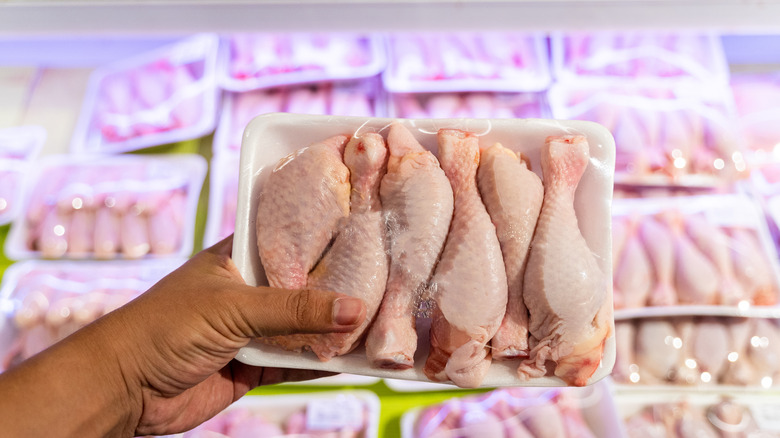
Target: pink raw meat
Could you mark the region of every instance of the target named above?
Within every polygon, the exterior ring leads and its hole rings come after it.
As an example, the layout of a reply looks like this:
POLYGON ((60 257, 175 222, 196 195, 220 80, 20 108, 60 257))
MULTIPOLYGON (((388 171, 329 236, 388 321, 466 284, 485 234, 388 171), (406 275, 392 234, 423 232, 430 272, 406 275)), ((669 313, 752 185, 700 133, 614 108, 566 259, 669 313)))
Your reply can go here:
POLYGON ((434 276, 436 308, 433 315, 430 351, 424 370, 429 379, 439 382, 449 380, 461 387, 478 387, 487 372, 491 362, 487 344, 498 329, 506 309, 507 299, 507 280, 500 247, 495 230, 477 189, 476 176, 479 160, 478 138, 473 134, 457 130, 444 130, 438 132, 438 141, 441 164, 453 188, 454 198, 454 213, 448 237, 434 276))
POLYGON ((544 200, 531 247, 524 283, 524 300, 530 314, 530 332, 533 338, 530 358, 519 365, 518 374, 522 380, 547 374, 547 361, 555 362, 554 374, 570 385, 583 386, 600 365, 605 341, 611 334, 612 305, 607 295, 610 281, 601 271, 594 255, 580 232, 574 207, 574 199, 577 186, 589 162, 589 146, 584 136, 547 137, 541 153, 544 182, 544 200))
POLYGON ((260 258, 270 285, 278 288, 297 289, 306 287, 308 274, 336 233, 339 221, 348 215, 350 194, 349 171, 342 161, 342 153, 349 137, 341 135, 332 137, 286 157, 280 161, 263 186, 258 203, 257 218, 257 242, 260 258))
POLYGON ((426 151, 403 125, 393 123, 388 134, 388 146, 390 154, 387 173, 382 179, 380 195, 389 228, 390 268, 382 305, 375 321, 370 329, 366 342, 366 355, 373 366, 394 369, 403 369, 411 367, 417 346, 417 336, 415 325, 417 305, 432 276, 434 267, 441 253, 451 222, 453 207, 452 188, 437 159, 430 151, 426 151))
POLYGON ((628 308, 645 307, 653 286, 653 275, 651 262, 641 240, 638 229, 639 225, 639 218, 629 218, 628 231, 629 235, 624 246, 619 264, 614 274, 614 282, 616 289, 620 291, 623 298, 623 307, 628 308))
POLYGON ((491 342, 493 359, 505 359, 528 355, 528 311, 523 300, 523 283, 529 249, 541 207, 544 191, 541 179, 529 169, 526 161, 521 159, 512 151, 497 143, 482 152, 477 177, 477 183, 482 199, 495 227, 505 266, 508 285, 508 300, 505 317, 491 342))
POLYGON ((648 304, 652 306, 667 306, 677 304, 677 293, 674 286, 675 254, 674 241, 669 229, 652 217, 648 216, 642 220, 639 231, 646 250, 653 267, 654 281, 655 286, 650 292, 648 304))

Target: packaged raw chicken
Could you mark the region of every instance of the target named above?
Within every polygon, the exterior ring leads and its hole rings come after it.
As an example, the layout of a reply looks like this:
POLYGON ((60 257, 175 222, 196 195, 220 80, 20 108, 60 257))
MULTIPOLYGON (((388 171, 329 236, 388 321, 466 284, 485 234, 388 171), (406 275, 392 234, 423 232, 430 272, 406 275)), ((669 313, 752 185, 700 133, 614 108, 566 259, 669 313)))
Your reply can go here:
POLYGON ((46 132, 42 127, 34 126, 23 126, 0 129, 0 225, 6 224, 14 220, 21 210, 23 188, 30 165, 37 155, 46 138, 46 132))
POLYGON ((549 111, 544 93, 494 93, 490 92, 450 93, 444 93, 419 93, 395 94, 390 97, 390 115, 395 117, 408 118, 541 118, 549 117, 549 111))
POLYGON ((206 169, 205 159, 196 155, 179 154, 163 156, 126 155, 107 157, 46 156, 33 171, 22 215, 17 218, 5 243, 5 253, 13 259, 36 258, 100 259, 189 256, 193 248, 195 214, 206 169))
POLYGON ((684 392, 643 392, 634 394, 624 393, 617 394, 618 407, 625 426, 627 437, 666 437, 670 436, 727 438, 752 437, 780 438, 780 425, 778 425, 776 412, 780 407, 773 396, 735 392, 698 393, 684 392))
POLYGON ((617 316, 703 314, 770 316, 775 311, 780 291, 777 261, 761 211, 751 198, 741 194, 723 195, 684 196, 635 199, 616 199, 613 204, 613 292, 617 316))
POLYGON ((292 437, 377 438, 380 407, 379 399, 374 393, 367 391, 341 391, 275 396, 245 396, 211 419, 190 431, 177 435, 177 438, 208 438, 292 437))
POLYGON ((73 262, 27 261, 14 264, 5 272, 0 293, 0 307, 2 314, 0 321, 0 372, 28 358, 103 315, 121 306, 146 290, 163 277, 183 263, 184 259, 169 259, 165 260, 130 262, 73 262))
POLYGON ((462 387, 532 385, 536 386, 581 385, 593 383, 609 373, 613 338, 609 241, 613 143, 609 133, 592 123, 502 119, 391 119, 273 114, 255 118, 245 130, 240 167, 238 206, 233 258, 248 284, 294 289, 333 290, 364 299, 368 314, 362 326, 349 333, 258 338, 239 352, 238 359, 254 365, 317 369, 419 381, 450 382, 462 387))
POLYGON ((224 38, 221 45, 218 73, 220 87, 232 91, 247 91, 256 89, 311 82, 365 78, 377 75, 384 69, 386 61, 384 42, 380 36, 343 33, 289 33, 285 34, 263 33, 254 34, 234 34, 224 38))
POLYGON ((214 152, 218 154, 228 151, 237 153, 240 149, 244 129, 253 118, 266 113, 287 112, 303 114, 371 117, 380 115, 380 110, 384 105, 378 82, 376 78, 368 80, 354 81, 324 82, 313 84, 274 88, 238 93, 226 93, 218 128, 215 135, 214 152))
POLYGON ((709 316, 649 317, 620 320, 616 321, 617 356, 612 376, 617 383, 634 387, 675 386, 691 386, 715 388, 722 386, 758 389, 770 389, 780 384, 780 328, 779 319, 769 318, 709 316))
POLYGON ((388 42, 388 65, 383 74, 384 87, 393 93, 474 91, 498 91, 517 92, 542 91, 549 86, 551 79, 548 62, 546 38, 541 34, 522 34, 506 32, 460 32, 456 33, 401 33, 390 35, 388 42))
POLYGON ((780 154, 780 130, 777 125, 780 120, 780 112, 773 103, 780 99, 780 76, 774 72, 770 74, 742 74, 731 76, 731 87, 734 97, 740 134, 747 149, 755 154, 750 158, 758 164, 771 160, 776 161, 780 154))
POLYGON ((536 389, 520 388, 500 389, 481 395, 453 398, 443 403, 421 409, 414 409, 404 414, 401 421, 403 438, 449 437, 454 438, 489 437, 499 438, 510 437, 592 437, 615 438, 622 437, 621 424, 612 397, 610 387, 604 381, 588 388, 536 389))
POLYGON ((218 91, 215 78, 215 72, 218 40, 215 35, 201 34, 183 40, 173 45, 98 68, 91 75, 79 120, 75 129, 70 150, 79 153, 118 153, 201 137, 213 131, 216 121, 218 91))
POLYGON ((553 33, 551 40, 551 56, 555 76, 560 81, 575 79, 592 78, 650 83, 674 80, 692 83, 710 82, 728 84, 729 72, 719 35, 712 33, 683 33, 635 31, 605 32, 585 33, 553 33))
POLYGON ((702 86, 673 84, 668 86, 640 86, 633 84, 594 83, 581 81, 577 83, 557 84, 548 93, 553 116, 560 119, 581 119, 595 121, 603 125, 614 134, 616 145, 616 184, 653 186, 718 187, 747 176, 748 167, 736 126, 729 89, 724 86, 702 86))

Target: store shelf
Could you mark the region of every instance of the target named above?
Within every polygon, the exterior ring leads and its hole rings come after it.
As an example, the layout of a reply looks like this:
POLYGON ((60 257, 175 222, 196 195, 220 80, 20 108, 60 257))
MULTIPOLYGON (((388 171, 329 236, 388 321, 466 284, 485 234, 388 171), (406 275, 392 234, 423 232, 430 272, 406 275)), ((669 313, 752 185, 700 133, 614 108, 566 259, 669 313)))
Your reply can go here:
POLYGON ((771 32, 780 30, 780 2, 752 0, 725 0, 704 2, 696 0, 494 0, 436 0, 432 1, 410 0, 391 1, 385 0, 265 0, 243 1, 196 0, 134 1, 100 0, 64 1, 0 0, 0 35, 75 33, 121 33, 136 32, 164 34, 203 31, 227 32, 269 30, 280 31, 357 30, 361 31, 448 30, 511 30, 662 29, 714 29, 725 31, 771 32))

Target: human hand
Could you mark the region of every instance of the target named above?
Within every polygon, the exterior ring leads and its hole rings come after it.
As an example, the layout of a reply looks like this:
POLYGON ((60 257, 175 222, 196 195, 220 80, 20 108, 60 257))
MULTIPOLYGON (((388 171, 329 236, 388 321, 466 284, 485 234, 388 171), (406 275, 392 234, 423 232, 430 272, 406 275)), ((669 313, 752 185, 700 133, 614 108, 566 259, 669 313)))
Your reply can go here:
POLYGON ((130 395, 130 407, 136 410, 127 423, 135 426, 134 434, 170 434, 190 429, 210 418, 256 386, 315 378, 332 374, 317 371, 254 367, 235 361, 235 354, 254 337, 300 333, 346 332, 356 329, 365 317, 365 306, 361 300, 332 292, 310 291, 296 291, 247 286, 230 258, 233 236, 201 252, 139 297, 100 321, 117 358, 130 395))

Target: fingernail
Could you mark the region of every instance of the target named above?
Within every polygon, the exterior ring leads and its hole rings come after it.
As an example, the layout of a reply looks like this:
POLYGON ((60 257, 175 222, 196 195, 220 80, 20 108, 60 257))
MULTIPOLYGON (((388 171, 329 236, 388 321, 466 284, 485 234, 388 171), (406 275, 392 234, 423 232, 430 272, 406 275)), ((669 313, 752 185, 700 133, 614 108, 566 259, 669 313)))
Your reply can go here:
POLYGON ((333 321, 339 325, 354 325, 358 320, 362 312, 362 300, 355 298, 345 297, 343 298, 338 298, 334 301, 333 310, 333 321))

